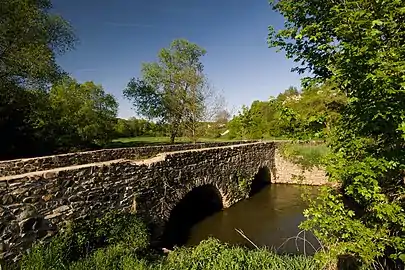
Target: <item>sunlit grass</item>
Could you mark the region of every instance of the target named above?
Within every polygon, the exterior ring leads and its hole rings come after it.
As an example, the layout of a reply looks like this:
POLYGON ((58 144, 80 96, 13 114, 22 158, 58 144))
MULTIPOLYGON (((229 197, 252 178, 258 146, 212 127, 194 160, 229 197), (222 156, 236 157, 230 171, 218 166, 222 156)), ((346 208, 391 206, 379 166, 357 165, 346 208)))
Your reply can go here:
POLYGON ((326 156, 330 150, 325 144, 314 144, 292 143, 286 143, 281 147, 281 151, 284 156, 289 159, 295 163, 299 164, 307 168, 310 168, 316 166, 321 166, 324 164, 324 160, 326 156))
MULTIPOLYGON (((130 137, 128 138, 121 138, 113 140, 113 142, 139 142, 152 143, 150 144, 157 143, 169 143, 170 141, 169 137, 130 137)), ((201 142, 207 142, 226 141, 230 141, 229 139, 225 138, 200 138, 196 141, 201 142)), ((185 137, 179 137, 175 139, 175 142, 191 142, 193 141, 189 138, 185 137)))

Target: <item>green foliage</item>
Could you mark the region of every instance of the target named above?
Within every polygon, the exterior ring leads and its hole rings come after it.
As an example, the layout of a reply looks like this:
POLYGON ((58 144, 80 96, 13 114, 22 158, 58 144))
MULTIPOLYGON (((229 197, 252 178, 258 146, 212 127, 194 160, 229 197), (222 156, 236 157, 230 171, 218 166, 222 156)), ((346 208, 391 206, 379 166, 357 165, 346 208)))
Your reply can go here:
POLYGON ((225 269, 265 269, 272 270, 287 269, 291 270, 298 269, 302 270, 307 269, 319 269, 311 257, 297 256, 277 255, 267 250, 249 250, 239 247, 232 247, 225 244, 221 244, 218 240, 210 239, 201 242, 196 248, 181 248, 170 254, 163 263, 163 269, 214 269, 218 270, 225 269))
POLYGON ((335 263, 335 256, 352 256, 364 267, 373 265, 382 260, 390 260, 391 264, 401 268, 401 261, 405 253, 405 216, 403 199, 405 195, 403 181, 405 166, 404 128, 405 102, 405 65, 403 61, 405 53, 404 39, 405 33, 401 23, 404 19, 405 6, 403 1, 394 0, 378 1, 353 0, 335 1, 281 0, 272 3, 273 9, 280 12, 286 19, 285 28, 277 32, 270 26, 269 45, 286 51, 287 56, 301 65, 294 69, 299 72, 314 75, 305 80, 306 84, 312 84, 330 82, 346 96, 348 101, 342 112, 338 123, 329 139, 333 154, 328 161, 328 171, 332 179, 341 183, 342 196, 331 190, 327 190, 317 203, 312 205, 306 213, 308 220, 304 225, 306 229, 312 229, 326 247, 326 257, 335 263))
POLYGON ((52 115, 49 111, 46 96, 47 85, 60 79, 63 73, 55 62, 56 55, 72 49, 76 41, 70 25, 60 17, 49 12, 52 6, 49 0, 30 1, 26 0, 5 0, 1 2, 0 17, 0 126, 2 137, 0 144, 0 158, 10 158, 44 152, 53 147, 53 143, 50 139, 53 134, 47 131, 48 126, 43 123, 52 115))
POLYGON ((299 139, 322 138, 326 137, 330 132, 331 127, 336 123, 339 118, 341 109, 346 102, 345 97, 333 89, 330 84, 323 84, 325 85, 308 87, 301 92, 294 88, 289 88, 285 92, 280 94, 275 98, 271 97, 268 101, 254 101, 249 108, 244 106, 239 114, 232 119, 228 125, 231 138, 246 138, 253 139, 277 137, 295 138, 299 139))
POLYGON ((73 145, 77 147, 95 144, 101 145, 111 140, 113 135, 114 123, 118 108, 118 103, 112 95, 106 94, 102 86, 96 85, 92 82, 87 82, 80 84, 71 78, 67 78, 62 81, 51 88, 49 95, 49 99, 54 115, 57 127, 69 131, 59 135, 59 145, 68 147, 73 145))
POLYGON ((143 269, 157 270, 198 269, 211 269, 218 270, 232 269, 283 270, 305 270, 320 269, 312 257, 282 255, 278 255, 266 249, 256 250, 250 250, 239 247, 233 247, 228 245, 222 244, 216 239, 209 239, 201 242, 198 246, 191 248, 179 248, 170 253, 167 257, 159 256, 155 256, 151 259, 138 254, 120 243, 97 250, 88 257, 69 264, 59 264, 51 260, 45 262, 38 259, 38 261, 31 260, 29 264, 25 264, 21 269, 34 269, 38 270, 53 269, 57 270, 61 269, 80 270, 94 269, 95 270, 116 270, 120 269, 124 270, 143 269))
POLYGON ((132 78, 124 91, 124 96, 131 100, 138 114, 167 124, 170 135, 171 142, 185 131, 193 139, 197 138, 198 123, 203 119, 206 108, 205 102, 207 97, 205 77, 203 73, 203 67, 200 58, 206 54, 205 50, 195 44, 183 39, 179 39, 172 42, 169 48, 162 49, 158 55, 159 61, 150 63, 144 63, 142 67, 142 79, 132 78))
POLYGON ((51 13, 52 7, 50 0, 29 1, 25 0, 3 0, 0 13, 0 127, 2 134, 2 139, 0 143, 0 159, 6 159, 49 154, 74 150, 99 147, 109 141, 112 137, 118 105, 113 96, 105 93, 102 87, 91 82, 80 84, 66 75, 55 62, 56 56, 73 48, 76 42, 71 26, 61 17, 51 13))
POLYGON ((70 256, 73 258, 77 258, 87 254, 90 254, 93 250, 108 244, 115 244, 123 242, 122 245, 136 249, 142 249, 148 247, 148 236, 146 228, 142 222, 137 217, 132 214, 126 213, 109 212, 101 218, 97 218, 74 223, 70 229, 72 235, 71 244, 73 254, 70 256))
POLYGON ((282 155, 286 158, 290 160, 294 163, 301 165, 304 168, 310 169, 311 168, 320 166, 325 165, 325 159, 329 152, 329 148, 324 144, 314 144, 292 143, 285 143, 279 148, 282 155))
POLYGON ((166 125, 160 124, 161 123, 156 123, 142 119, 131 118, 127 120, 125 119, 118 119, 118 120, 114 128, 115 130, 114 136, 117 138, 124 138, 142 136, 146 137, 151 136, 157 137, 166 135, 166 129, 167 129, 166 125))
POLYGON ((266 249, 256 250, 250 250, 240 247, 234 247, 221 243, 217 240, 211 239, 201 242, 198 246, 190 248, 180 248, 176 249, 166 256, 159 255, 150 248, 146 226, 135 216, 130 214, 119 214, 115 212, 110 212, 101 218, 85 220, 73 223, 65 230, 57 235, 48 243, 37 244, 21 259, 21 269, 50 270, 86 270, 90 269, 107 270, 159 269, 163 270, 168 269, 259 269, 295 269, 299 270, 312 269, 318 269, 313 257, 278 255, 266 249))
POLYGON ((19 157, 23 155, 32 155, 36 153, 46 153, 48 149, 53 148, 53 134, 50 132, 47 124, 52 116, 49 104, 47 101, 47 94, 41 90, 35 91, 31 90, 29 91, 11 84, 6 85, 0 85, 0 117, 0 127, 2 135, 2 139, 0 142, 0 159, 19 157))
POLYGON ((363 262, 367 266, 371 266, 376 256, 382 256, 384 253, 384 244, 381 242, 375 242, 375 239, 385 237, 388 229, 381 229, 377 227, 365 227, 360 220, 355 218, 356 214, 352 209, 348 209, 345 205, 343 195, 331 188, 323 188, 318 196, 315 200, 309 200, 312 207, 304 211, 304 215, 309 218, 300 225, 302 229, 313 229, 321 223, 321 227, 315 230, 317 236, 328 249, 318 252, 315 256, 316 260, 326 267, 332 264, 336 264, 338 256, 346 255, 350 255, 354 256, 356 262, 360 264, 363 262))
POLYGON ((245 171, 241 170, 237 170, 235 174, 235 178, 237 179, 238 183, 239 190, 242 194, 246 194, 250 191, 252 180, 253 182, 253 177, 249 177, 245 171))
POLYGON ((51 2, 47 0, 30 1, 26 0, 3 0, 0 12, 0 46, 1 50, 0 59, 0 86, 10 86, 3 90, 13 91, 9 84, 22 87, 41 86, 49 82, 55 81, 61 74, 60 70, 55 61, 55 56, 68 50, 72 49, 75 43, 75 39, 70 25, 60 17, 54 14, 49 13, 52 7, 51 2))
MULTIPOLYGON (((67 265, 74 261, 92 256, 90 260, 98 263, 103 260, 104 253, 107 260, 114 260, 121 255, 146 249, 149 245, 149 238, 146 226, 134 215, 127 213, 108 212, 103 218, 94 218, 86 220, 82 220, 71 224, 67 228, 52 239, 50 243, 46 244, 39 244, 35 246, 22 258, 21 269, 66 269, 67 265), (99 251, 92 255, 94 251, 107 246, 111 246, 105 250, 99 251)), ((83 265, 89 262, 80 262, 76 265, 83 265)))
MULTIPOLYGON (((56 236, 49 244, 41 243, 37 244, 30 250, 28 254, 24 255, 21 261, 21 269, 28 270, 35 270, 58 269, 65 269, 70 259, 69 255, 66 251, 70 250, 69 243, 70 245, 69 238, 70 236, 65 234, 56 236)), ((14 269, 11 266, 10 269, 14 269)))
POLYGON ((103 249, 100 249, 94 252, 91 256, 87 258, 74 263, 68 267, 69 270, 85 270, 89 269, 100 270, 123 269, 131 269, 130 267, 137 267, 132 269, 147 269, 146 264, 143 260, 138 260, 135 254, 129 249, 121 244, 115 244, 103 249))

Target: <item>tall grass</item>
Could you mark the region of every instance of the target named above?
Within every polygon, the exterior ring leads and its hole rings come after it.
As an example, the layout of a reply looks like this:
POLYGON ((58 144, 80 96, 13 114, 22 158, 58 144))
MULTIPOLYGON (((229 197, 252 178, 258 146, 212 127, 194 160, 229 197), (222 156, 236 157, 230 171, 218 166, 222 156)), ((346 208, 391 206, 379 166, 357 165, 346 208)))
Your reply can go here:
POLYGON ((326 156, 330 150, 325 144, 314 144, 292 143, 285 143, 280 149, 283 156, 291 161, 304 167, 305 168, 309 168, 322 166, 324 164, 324 160, 326 156))
POLYGON ((161 264, 162 269, 216 269, 220 270, 225 269, 250 269, 254 270, 265 269, 271 270, 286 269, 296 270, 313 269, 318 269, 317 265, 314 261, 312 257, 282 255, 278 255, 266 249, 256 250, 250 250, 240 247, 234 247, 221 243, 215 239, 208 239, 200 243, 197 247, 191 248, 181 248, 170 254, 161 264))
POLYGON ((45 270, 138 270, 159 270, 206 269, 215 270, 235 269, 301 270, 319 269, 312 257, 300 256, 278 255, 266 249, 250 250, 221 243, 215 239, 209 239, 202 242, 197 247, 179 248, 166 255, 158 254, 149 247, 147 229, 135 216, 123 218, 117 215, 107 215, 107 218, 100 219, 76 225, 71 229, 57 236, 49 244, 38 244, 22 258, 20 269, 45 270), (85 224, 91 227, 86 228, 80 227, 85 224), (79 228, 84 230, 78 232, 79 228), (83 252, 78 255, 78 251, 83 252))
POLYGON ((23 257, 21 261, 21 269, 37 270, 54 269, 69 269, 71 263, 77 261, 90 259, 94 255, 101 256, 99 252, 104 253, 103 248, 110 247, 114 250, 105 254, 107 259, 114 256, 106 256, 110 254, 116 254, 112 251, 133 252, 144 251, 149 245, 149 238, 146 226, 134 215, 128 213, 108 212, 103 218, 94 218, 87 220, 82 220, 71 224, 61 232, 48 243, 40 243, 36 245, 27 253, 23 257))

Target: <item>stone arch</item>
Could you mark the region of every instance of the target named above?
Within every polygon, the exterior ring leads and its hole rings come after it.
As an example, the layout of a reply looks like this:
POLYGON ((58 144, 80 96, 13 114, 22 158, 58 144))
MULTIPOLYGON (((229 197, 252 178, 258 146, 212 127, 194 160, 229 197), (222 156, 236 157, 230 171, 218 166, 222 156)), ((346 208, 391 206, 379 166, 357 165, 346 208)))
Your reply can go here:
POLYGON ((265 187, 271 183, 271 174, 269 168, 266 166, 261 166, 258 171, 255 175, 251 184, 249 195, 249 197, 250 197, 258 193, 259 192, 265 187))
POLYGON ((223 199, 218 188, 211 184, 206 184, 194 188, 185 195, 175 206, 170 213, 169 218, 164 227, 162 238, 162 244, 166 247, 173 248, 171 247, 184 245, 188 239, 191 227, 203 219, 223 209, 223 199))

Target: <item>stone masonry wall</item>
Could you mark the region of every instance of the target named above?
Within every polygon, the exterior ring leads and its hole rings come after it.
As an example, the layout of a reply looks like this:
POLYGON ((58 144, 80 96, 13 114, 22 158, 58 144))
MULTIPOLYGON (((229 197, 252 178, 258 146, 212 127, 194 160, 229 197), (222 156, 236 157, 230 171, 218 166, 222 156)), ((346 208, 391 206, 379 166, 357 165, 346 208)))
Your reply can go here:
POLYGON ((275 157, 273 170, 272 175, 272 183, 289 184, 317 185, 325 185, 330 184, 328 178, 324 169, 316 167, 309 169, 305 169, 300 165, 294 163, 284 158, 279 152, 276 148, 274 157, 275 157))
POLYGON ((155 235, 159 235, 173 208, 186 194, 196 187, 209 184, 217 188, 222 197, 224 206, 227 207, 248 196, 249 190, 241 187, 240 181, 251 181, 261 167, 268 167, 270 171, 274 171, 275 143, 265 142, 180 151, 160 154, 152 158, 139 161, 123 159, 49 170, 5 177, 0 178, 0 256, 6 259, 17 259, 33 242, 51 237, 65 222, 94 215, 102 215, 107 209, 119 209, 123 211, 134 211, 156 227, 155 235), (244 179, 238 179, 242 172, 244 179))
POLYGON ((244 143, 240 141, 234 141, 232 142, 216 142, 208 143, 186 144, 163 145, 155 146, 107 149, 92 151, 80 152, 57 155, 32 158, 20 159, 4 161, 0 161, 0 177, 27 173, 32 172, 52 169, 60 167, 65 167, 77 165, 121 159, 138 159, 151 157, 159 153, 201 148, 216 147, 244 143))

